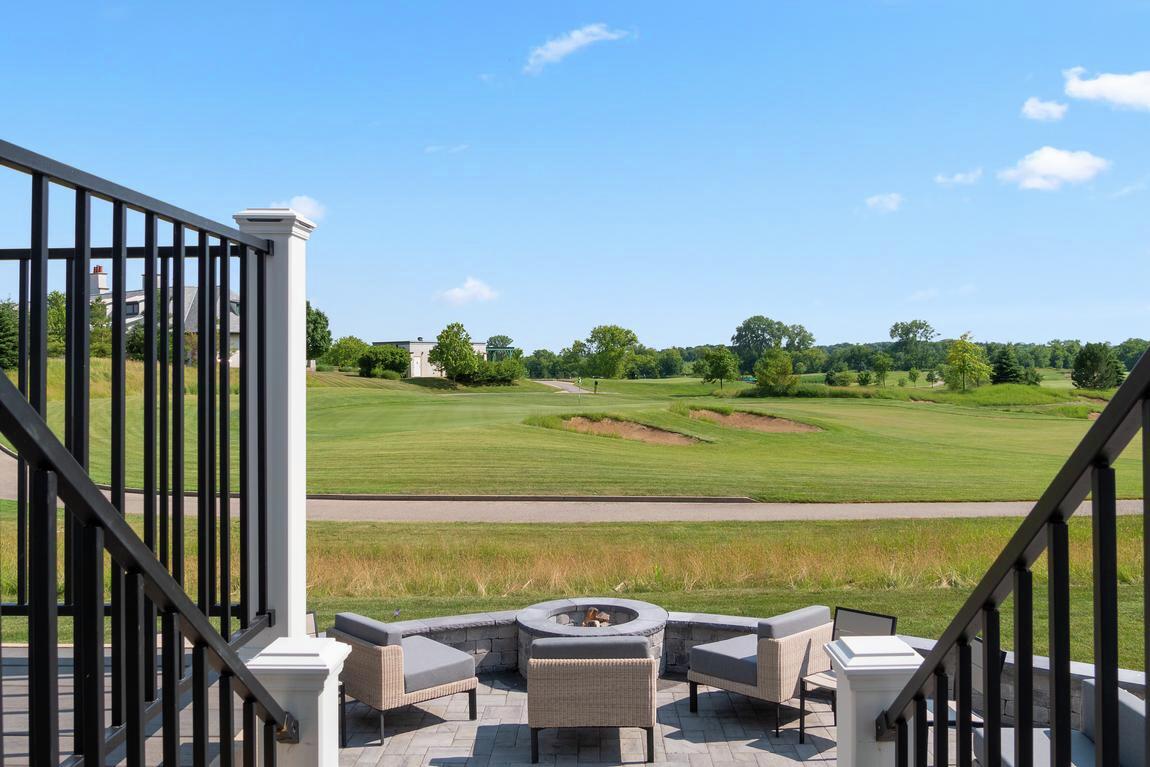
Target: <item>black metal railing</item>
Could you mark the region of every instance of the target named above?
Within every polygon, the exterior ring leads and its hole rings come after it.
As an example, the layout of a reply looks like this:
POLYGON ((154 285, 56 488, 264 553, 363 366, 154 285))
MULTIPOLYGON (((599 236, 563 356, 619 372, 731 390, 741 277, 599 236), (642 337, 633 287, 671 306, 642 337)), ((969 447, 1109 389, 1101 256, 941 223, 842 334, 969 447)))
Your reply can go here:
MULTIPOLYGON (((239 660, 235 650, 275 621, 267 599, 266 438, 266 261, 273 253, 269 243, 0 140, 0 165, 28 175, 31 181, 30 247, 0 249, 0 261, 19 262, 17 385, 0 373, 0 430, 17 456, 16 569, 15 597, 0 604, 0 615, 28 617, 28 743, 31 764, 56 764, 61 750, 95 766, 120 747, 128 765, 144 764, 144 741, 154 719, 160 719, 164 764, 180 764, 180 699, 191 688, 193 757, 196 765, 209 762, 208 694, 214 680, 219 692, 219 764, 234 761, 234 705, 243 704, 244 764, 254 764, 255 741, 293 740, 296 725, 239 660), (93 298, 110 307, 110 405, 106 497, 91 477, 91 316, 93 298), (142 307, 142 391, 128 396, 128 263, 142 264, 142 289, 135 304, 142 307), (62 617, 73 622, 72 742, 60 743, 58 625, 62 617), (49 361, 49 269, 52 261, 64 261, 65 334, 62 361, 49 361), (49 193, 53 185, 73 190, 75 235, 72 247, 49 247, 49 193), (111 203, 110 247, 92 247, 93 198, 111 203), (111 291, 91 297, 89 283, 93 260, 110 260, 111 291), (195 589, 189 593, 185 517, 196 520, 195 589), (186 367, 195 363, 195 417, 189 434, 186 367), (49 403, 49 382, 63 368, 63 403, 49 403), (50 413, 63 406, 62 441, 48 426, 50 413), (239 386, 233 400, 231 368, 236 336, 239 386), (129 245, 130 223, 143 224, 142 245, 129 245), (189 504, 187 480, 194 462, 195 500, 189 504), (198 266, 194 287, 187 283, 187 260, 198 266), (130 460, 141 485, 128 488, 130 460), (59 563, 57 527, 62 524, 63 558, 59 563), (184 441, 194 435, 195 450, 188 456, 184 441), (234 403, 239 437, 231 433, 234 403), (263 721, 263 736, 256 737, 257 718, 263 721), (128 515, 130 498, 141 513, 128 515), (66 509, 58 522, 57 498, 66 509)), ((265 764, 275 763, 275 747, 263 748, 265 764)))
MULTIPOLYGON (((976 755, 983 766, 1000 764, 1003 724, 1013 725, 1016 733, 1029 733, 1034 725, 1034 607, 1033 566, 1046 553, 1049 662, 1049 701, 1052 767, 1069 767, 1071 760, 1072 704, 1070 603, 1071 597, 1068 520, 1090 494, 1092 515, 1094 675, 1096 679, 1094 745, 1097 765, 1118 767, 1118 590, 1115 461, 1141 428, 1142 432, 1142 482, 1150 487, 1150 355, 1143 355, 947 628, 906 686, 875 722, 878 738, 895 738, 897 767, 955 764, 970 767, 973 757, 972 642, 981 631, 984 660, 998 657, 1001 650, 1000 607, 1013 596, 1014 710, 1011 718, 1002 709, 1002 664, 990 662, 981 663, 983 753, 976 755), (928 752, 928 699, 933 699, 933 759, 928 752), (954 760, 949 753, 949 729, 956 729, 954 760), (947 716, 952 684, 955 715, 947 716), (913 755, 909 744, 914 733, 913 755)), ((1015 767, 1033 767, 1033 738, 1025 734, 1014 738, 1015 767)), ((1143 632, 1145 650, 1150 653, 1150 633, 1143 632)), ((1144 564, 1150 555, 1144 534, 1144 564)), ((1138 735, 1150 743, 1150 728, 1138 735)), ((1144 590, 1143 611, 1150 609, 1144 590)), ((1143 515, 1150 509, 1143 500, 1143 515)))

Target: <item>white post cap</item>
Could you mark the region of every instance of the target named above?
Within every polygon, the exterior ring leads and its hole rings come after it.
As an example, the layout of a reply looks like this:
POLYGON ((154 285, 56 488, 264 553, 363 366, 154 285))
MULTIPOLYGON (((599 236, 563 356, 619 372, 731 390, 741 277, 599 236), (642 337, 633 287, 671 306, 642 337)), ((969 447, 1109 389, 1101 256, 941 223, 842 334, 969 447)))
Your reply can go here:
POLYGON ((267 236, 289 234, 307 240, 316 227, 314 222, 291 208, 249 208, 232 215, 238 227, 246 233, 267 236))

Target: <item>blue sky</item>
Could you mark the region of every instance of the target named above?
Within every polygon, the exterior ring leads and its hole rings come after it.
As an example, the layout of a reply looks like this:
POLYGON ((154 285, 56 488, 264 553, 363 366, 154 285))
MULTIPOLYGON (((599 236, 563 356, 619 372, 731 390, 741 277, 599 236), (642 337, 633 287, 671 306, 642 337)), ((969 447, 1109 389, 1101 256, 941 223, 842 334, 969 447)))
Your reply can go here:
MULTIPOLYGON (((141 2, 20 4, 7 9, 0 35, 0 137, 222 221, 241 208, 308 197, 324 211, 309 251, 310 298, 329 314, 334 332, 375 340, 434 335, 447 321, 462 320, 476 337, 505 332, 526 348, 560 348, 601 322, 628 325, 650 346, 722 342, 740 320, 755 313, 806 325, 821 343, 885 338, 891 322, 922 317, 948 337, 969 330, 982 340, 1121 339, 1150 335, 1150 49, 1150 3, 857 2, 630 3, 200 3, 192 6, 141 2)), ((25 179, 0 172, 0 235, 7 246, 27 242, 25 179)))

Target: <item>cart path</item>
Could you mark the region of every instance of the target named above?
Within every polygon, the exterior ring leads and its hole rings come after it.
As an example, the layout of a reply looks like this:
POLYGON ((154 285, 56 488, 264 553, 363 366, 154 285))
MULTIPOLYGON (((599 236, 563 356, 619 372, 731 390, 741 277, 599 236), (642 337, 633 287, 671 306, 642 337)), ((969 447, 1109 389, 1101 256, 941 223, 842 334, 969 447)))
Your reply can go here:
MULTIPOLYGON (((880 503, 762 503, 738 499, 546 499, 422 497, 394 498, 321 496, 307 499, 307 517, 317 521, 548 523, 696 521, 774 521, 919 519, 1026 516, 1034 502, 902 502, 880 503)), ((16 460, 0 450, 0 498, 13 500, 17 498, 16 460)), ((1141 500, 1119 500, 1118 514, 1141 514, 1141 500)), ((128 513, 142 513, 142 495, 131 491, 125 496, 128 513)), ((186 495, 184 506, 187 514, 196 513, 197 496, 186 495)), ((232 513, 238 515, 239 501, 231 499, 232 513)), ((1085 502, 1077 513, 1090 514, 1090 505, 1085 502)))
POLYGON ((561 393, 586 394, 590 394, 591 392, 569 381, 559 380, 536 380, 533 382, 538 383, 557 389, 561 393))

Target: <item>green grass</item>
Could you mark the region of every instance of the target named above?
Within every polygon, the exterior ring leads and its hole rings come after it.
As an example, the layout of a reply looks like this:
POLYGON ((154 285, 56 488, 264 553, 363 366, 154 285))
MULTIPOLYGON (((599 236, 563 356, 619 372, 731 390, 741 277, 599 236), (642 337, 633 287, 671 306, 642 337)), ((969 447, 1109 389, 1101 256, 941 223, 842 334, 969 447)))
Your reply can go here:
MULTIPOLYGON (((1087 415, 1102 405, 1077 398, 1068 390, 1018 386, 986 387, 963 393, 887 386, 876 399, 741 398, 734 400, 712 396, 718 387, 689 377, 654 381, 600 381, 600 394, 569 395, 529 381, 514 387, 439 389, 413 382, 366 379, 343 373, 321 373, 308 378, 308 488, 310 492, 455 494, 704 495, 746 496, 765 501, 909 501, 1024 500, 1037 498, 1090 425, 1087 415), (607 414, 698 437, 703 441, 691 446, 664 446, 543 427, 571 414, 607 414), (818 425, 822 433, 768 434, 730 428, 688 417, 690 407, 732 406, 818 425)), ((108 481, 110 404, 105 385, 93 386, 91 452, 92 470, 98 481, 108 481)), ((142 397, 129 386, 127 431, 128 483, 137 487, 142 483, 142 397)), ((186 395, 186 430, 187 487, 195 487, 196 396, 186 395)), ((1138 472, 1126 470, 1141 454, 1137 442, 1119 462, 1119 493, 1136 498, 1141 492, 1138 472)), ((51 401, 48 420, 58 431, 63 426, 63 402, 51 401)), ((748 387, 733 382, 722 390, 729 395, 748 387)), ((50 370, 55 381, 62 369, 54 362, 50 370)), ((129 368, 136 382, 143 376, 129 368)))
MULTIPOLYGON (((900 632, 932 637, 939 635, 1018 526, 1011 518, 774 523, 456 524, 313 522, 308 525, 308 604, 318 612, 321 627, 329 625, 336 611, 351 610, 382 619, 423 617, 515 608, 559 596, 607 594, 647 600, 673 610, 765 617, 812 603, 849 606, 898 615, 900 632)), ((1127 668, 1144 668, 1141 649, 1143 573, 1141 517, 1127 516, 1118 519, 1120 661, 1127 668)), ((1083 518, 1070 520, 1073 655, 1082 661, 1091 659, 1092 575, 1090 521, 1083 518)), ((1046 649, 1044 560, 1035 567, 1036 648, 1046 649)), ((196 590, 196 526, 188 519, 186 572, 189 594, 196 590)), ((0 590, 5 600, 15 597, 14 558, 0 559, 0 590)), ((0 539, 9 547, 14 537, 14 504, 0 501, 0 539)), ((26 624, 12 617, 3 623, 4 641, 23 641, 26 624)), ((1011 604, 1003 605, 1004 635, 1009 645, 1011 604)), ((71 626, 62 620, 62 636, 70 637, 71 626)))

